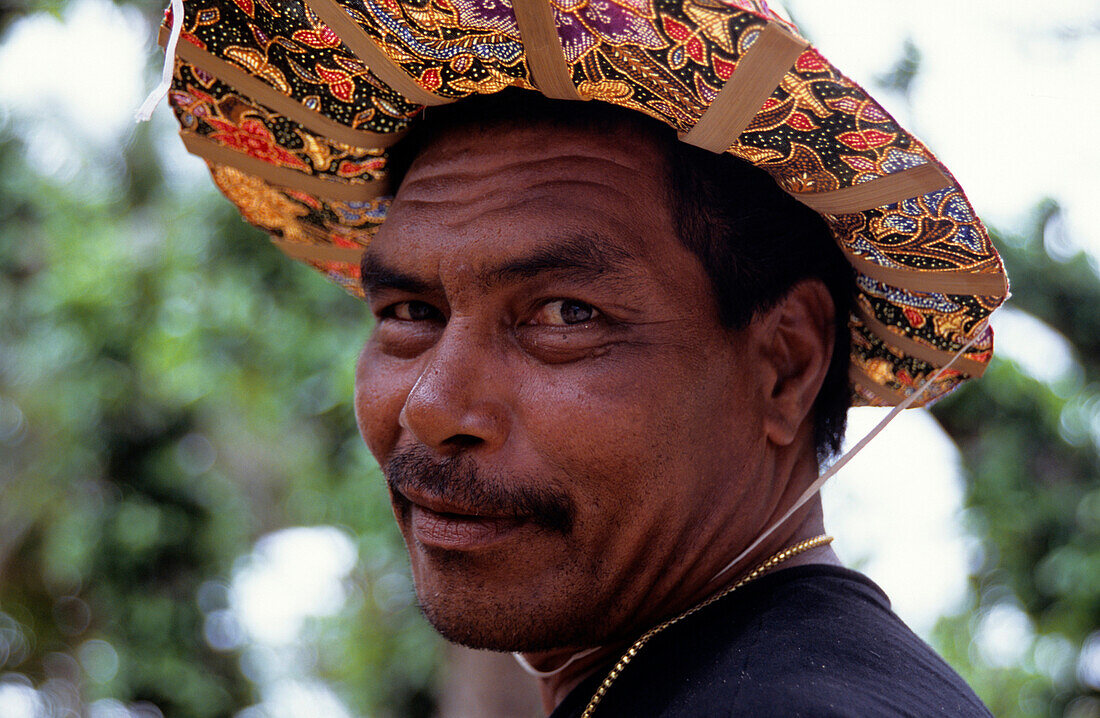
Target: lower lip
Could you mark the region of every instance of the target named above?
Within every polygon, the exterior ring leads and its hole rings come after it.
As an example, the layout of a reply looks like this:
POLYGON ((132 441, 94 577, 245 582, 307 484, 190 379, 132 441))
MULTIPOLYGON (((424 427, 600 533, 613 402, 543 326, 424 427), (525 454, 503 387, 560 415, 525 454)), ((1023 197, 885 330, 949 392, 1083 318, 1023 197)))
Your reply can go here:
POLYGON ((414 504, 411 508, 411 526, 416 539, 422 545, 451 550, 470 550, 484 547, 499 541, 515 531, 525 522, 521 519, 511 518, 489 518, 467 517, 438 513, 414 504))

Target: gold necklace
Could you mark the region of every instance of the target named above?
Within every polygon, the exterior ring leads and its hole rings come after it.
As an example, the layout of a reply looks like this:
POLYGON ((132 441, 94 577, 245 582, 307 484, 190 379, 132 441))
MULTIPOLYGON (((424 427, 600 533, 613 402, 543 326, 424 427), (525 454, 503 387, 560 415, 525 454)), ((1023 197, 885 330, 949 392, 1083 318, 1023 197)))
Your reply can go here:
POLYGON ((808 550, 833 542, 833 537, 826 535, 820 535, 784 549, 775 554, 759 565, 733 585, 682 613, 652 628, 635 641, 614 666, 596 691, 583 712, 581 718, 590 718, 609 688, 645 644, 658 633, 703 609, 721 599, 785 561, 808 550))

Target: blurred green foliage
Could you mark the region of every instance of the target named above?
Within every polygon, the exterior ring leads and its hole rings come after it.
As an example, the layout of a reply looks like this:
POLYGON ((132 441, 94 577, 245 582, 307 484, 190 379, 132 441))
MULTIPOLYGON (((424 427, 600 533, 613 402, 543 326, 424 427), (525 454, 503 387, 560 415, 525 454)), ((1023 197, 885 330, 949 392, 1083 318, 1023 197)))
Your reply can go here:
POLYGON ((309 626, 319 675, 334 682, 359 715, 423 704, 436 660, 437 640, 415 612, 407 583, 380 596, 374 590, 379 579, 408 571, 379 474, 358 436, 350 406, 355 356, 369 328, 365 305, 342 294, 310 270, 282 258, 207 182, 192 194, 164 188, 148 126, 141 127, 125 152, 120 184, 92 188, 81 173, 69 183, 40 176, 27 164, 20 142, 8 132, 0 145, 0 443, 0 621, 19 628, 0 635, 0 672, 19 671, 40 684, 51 678, 70 680, 86 702, 101 697, 152 702, 172 717, 224 716, 257 700, 257 689, 242 673, 235 653, 214 651, 203 639, 206 616, 197 599, 204 582, 229 578, 234 562, 260 534, 288 525, 333 524, 356 538, 361 558, 347 611, 309 626))
POLYGON ((997 716, 1069 716, 1081 718, 1100 716, 1099 687, 1083 685, 1075 676, 1075 661, 1086 639, 1100 628, 1100 438, 1100 280, 1094 262, 1078 251, 1066 256, 1055 247, 1058 204, 1048 200, 1037 207, 1032 229, 1023 236, 995 236, 1012 282, 1013 306, 1036 317, 1063 335, 1073 356, 1064 357, 1072 369, 1052 383, 1044 383, 1006 359, 996 358, 985 376, 934 406, 933 414, 956 443, 963 456, 970 527, 982 540, 984 557, 973 578, 969 613, 943 621, 937 632, 938 645, 984 698, 997 716), (1019 648, 1023 659, 1012 666, 991 665, 972 646, 983 616, 1004 605, 1021 608, 1030 620, 1035 635, 1019 648))
MULTIPOLYGON (((104 176, 80 170, 70 179, 38 175, 11 126, 0 130, 0 574, 0 674, 24 674, 60 703, 78 706, 101 697, 151 702, 172 718, 226 716, 262 698, 263 684, 246 675, 250 645, 218 651, 203 638, 212 613, 225 608, 224 585, 258 536, 287 525, 333 525, 354 536, 361 559, 348 583, 350 598, 340 616, 311 621, 305 631, 312 673, 333 685, 356 715, 429 715, 440 644, 413 607, 403 549, 389 515, 383 483, 356 432, 350 403, 355 355, 369 328, 365 307, 271 248, 205 180, 198 188, 166 187, 150 125, 141 127, 104 176)), ((967 516, 983 548, 967 612, 940 621, 935 644, 1001 717, 1100 716, 1100 696, 1074 674, 1078 651, 1100 624, 1100 490, 1097 486, 1100 409, 1100 278, 1086 257, 1047 251, 1057 205, 1039 206, 1032 232, 997 238, 1013 280, 1014 304, 1061 332, 1073 350, 1073 372, 1049 385, 1007 360, 996 359, 987 374, 932 410, 962 451, 967 479, 967 516), (1015 662, 1001 666, 977 648, 983 628, 1005 605, 1025 612, 1033 629, 1015 662)), ((906 92, 919 68, 919 52, 910 45, 885 83, 906 92)), ((29 1, 0 8, 0 28, 29 8, 59 12, 65 0, 29 1)))

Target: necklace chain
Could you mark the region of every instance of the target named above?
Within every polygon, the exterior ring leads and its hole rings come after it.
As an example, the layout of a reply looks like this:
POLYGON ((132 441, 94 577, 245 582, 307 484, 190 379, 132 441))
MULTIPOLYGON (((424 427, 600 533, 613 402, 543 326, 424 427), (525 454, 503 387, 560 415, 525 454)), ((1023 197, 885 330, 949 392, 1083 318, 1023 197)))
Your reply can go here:
POLYGON ((581 718, 591 718, 597 707, 609 688, 645 644, 657 634, 723 598, 780 564, 806 551, 833 542, 833 537, 826 535, 820 535, 784 549, 770 557, 730 587, 698 604, 684 612, 650 629, 632 644, 613 667, 596 691, 583 712, 581 718))

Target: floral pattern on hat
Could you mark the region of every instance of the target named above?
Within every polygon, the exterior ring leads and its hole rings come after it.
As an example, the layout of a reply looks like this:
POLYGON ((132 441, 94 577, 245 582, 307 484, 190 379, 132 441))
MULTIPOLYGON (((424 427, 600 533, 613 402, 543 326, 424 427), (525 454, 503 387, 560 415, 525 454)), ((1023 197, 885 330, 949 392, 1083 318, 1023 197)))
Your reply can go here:
MULTIPOLYGON (((857 189, 901 173, 933 167, 949 185, 879 206, 821 213, 856 269, 857 314, 852 316, 852 394, 855 404, 894 405, 939 370, 954 353, 973 340, 960 363, 941 373, 917 405, 931 402, 986 366, 992 353, 992 335, 985 322, 1007 293, 1002 263, 963 192, 924 145, 900 126, 874 99, 810 46, 800 53, 727 152, 768 172, 785 191, 802 198, 857 189)), ((353 130, 389 135, 409 127, 423 109, 384 83, 312 9, 335 1, 356 30, 381 50, 392 65, 421 88, 445 101, 512 87, 535 89, 510 0, 196 0, 186 3, 182 37, 197 58, 210 57, 242 71, 300 109, 292 119, 212 73, 200 63, 179 59, 170 99, 182 129, 280 170, 351 185, 387 177, 385 149, 344 145, 301 124, 314 114, 353 130)), ((642 112, 686 134, 697 124, 770 24, 796 32, 760 0, 549 0, 571 77, 581 96, 642 112)), ((301 258, 354 294, 360 294, 356 257, 385 218, 389 196, 354 203, 285 188, 212 161, 216 182, 247 218, 301 258)))

